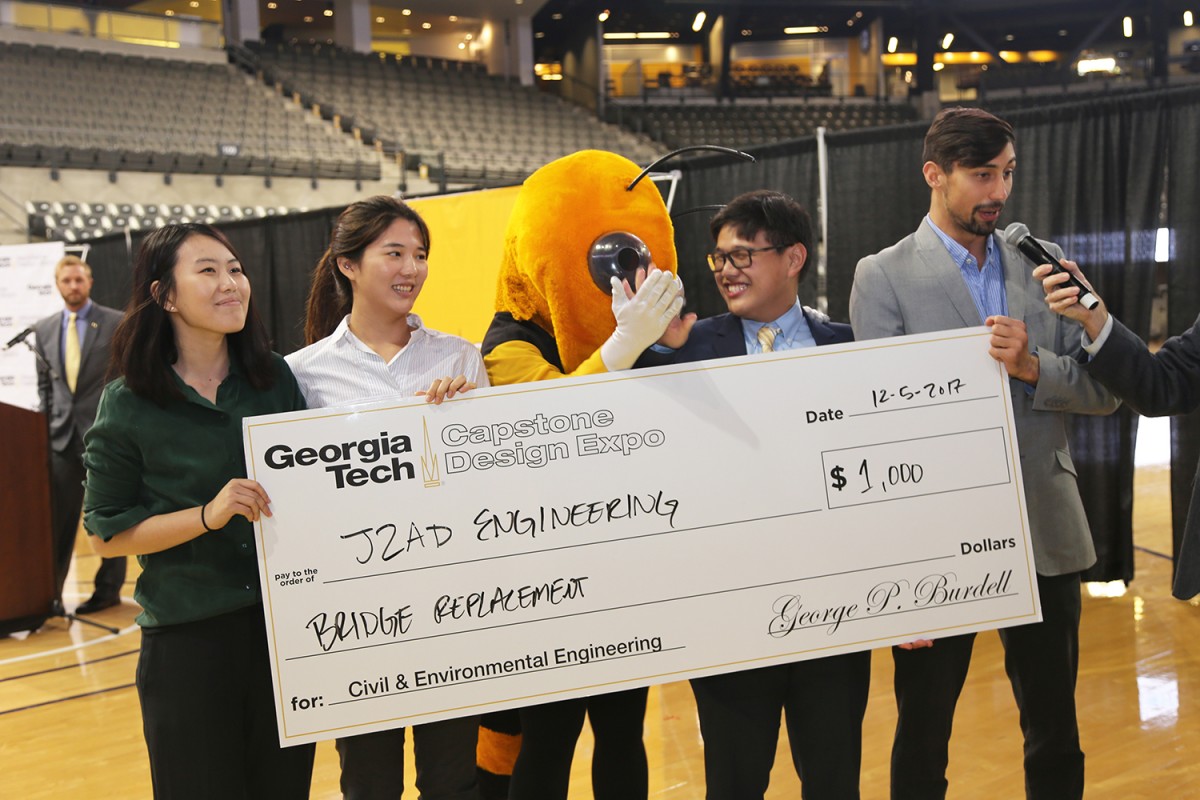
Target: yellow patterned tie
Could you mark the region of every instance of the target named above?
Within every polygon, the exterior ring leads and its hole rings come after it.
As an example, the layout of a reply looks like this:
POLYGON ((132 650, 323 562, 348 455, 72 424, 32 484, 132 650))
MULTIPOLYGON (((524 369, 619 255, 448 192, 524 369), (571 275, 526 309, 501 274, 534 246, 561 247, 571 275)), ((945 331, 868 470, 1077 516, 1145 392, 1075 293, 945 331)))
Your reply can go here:
POLYGON ((778 331, 773 325, 764 325, 757 331, 757 338, 761 346, 763 354, 773 352, 773 347, 778 331))
POLYGON ((65 347, 65 380, 71 392, 75 392, 81 357, 80 341, 77 326, 77 316, 76 312, 70 312, 68 322, 67 337, 65 347))

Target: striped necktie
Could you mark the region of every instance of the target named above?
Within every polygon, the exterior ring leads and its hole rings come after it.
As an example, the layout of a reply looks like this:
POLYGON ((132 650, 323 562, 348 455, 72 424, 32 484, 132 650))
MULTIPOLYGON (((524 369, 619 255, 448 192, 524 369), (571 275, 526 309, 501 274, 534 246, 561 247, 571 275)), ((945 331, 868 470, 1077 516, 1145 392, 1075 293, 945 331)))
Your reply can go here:
POLYGON ((774 343, 779 331, 777 327, 773 325, 764 325, 757 331, 757 338, 761 346, 763 353, 769 353, 774 351, 774 343))
POLYGON ((81 349, 77 323, 77 316, 76 312, 70 312, 68 322, 64 357, 65 379, 71 393, 75 392, 81 357, 81 349))

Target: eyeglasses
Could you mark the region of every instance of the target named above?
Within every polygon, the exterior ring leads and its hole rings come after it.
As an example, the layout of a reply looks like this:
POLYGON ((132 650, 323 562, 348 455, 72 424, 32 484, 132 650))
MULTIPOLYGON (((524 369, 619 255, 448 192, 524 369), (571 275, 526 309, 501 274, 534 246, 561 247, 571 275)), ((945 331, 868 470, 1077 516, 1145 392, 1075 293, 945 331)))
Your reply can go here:
POLYGON ((783 245, 754 248, 736 248, 728 252, 715 251, 707 254, 707 262, 712 272, 720 272, 724 267, 727 261, 735 268, 739 270, 744 270, 750 267, 753 261, 753 254, 766 251, 781 251, 796 244, 792 243, 783 245))

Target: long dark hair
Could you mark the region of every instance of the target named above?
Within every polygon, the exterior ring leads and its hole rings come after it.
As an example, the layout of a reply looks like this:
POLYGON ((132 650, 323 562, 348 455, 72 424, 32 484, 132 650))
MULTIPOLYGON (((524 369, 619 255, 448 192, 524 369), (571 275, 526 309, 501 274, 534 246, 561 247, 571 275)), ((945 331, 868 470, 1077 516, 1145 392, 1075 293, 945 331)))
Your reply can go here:
POLYGON ((385 195, 378 195, 351 204, 337 217, 328 248, 314 269, 306 309, 305 336, 306 344, 312 344, 331 334, 352 308, 353 298, 351 283, 338 267, 338 258, 345 258, 354 262, 360 261, 366 248, 381 235, 398 219, 410 220, 419 228, 427 254, 431 245, 428 227, 419 214, 404 202, 385 195))
MULTIPOLYGON (((179 358, 173 328, 163 305, 175 287, 175 268, 180 247, 190 236, 204 236, 215 240, 227 248, 240 261, 232 245, 224 234, 210 225, 199 223, 170 224, 152 232, 142 243, 134 260, 131 297, 123 320, 114 334, 111 349, 110 378, 123 376, 126 384, 133 392, 164 407, 170 399, 183 397, 171 374, 171 366, 179 358), (156 280, 159 284, 153 292, 151 288, 156 280)), ((268 334, 256 312, 251 297, 243 330, 226 335, 230 357, 238 362, 247 381, 256 389, 265 390, 273 385, 276 378, 268 334)))

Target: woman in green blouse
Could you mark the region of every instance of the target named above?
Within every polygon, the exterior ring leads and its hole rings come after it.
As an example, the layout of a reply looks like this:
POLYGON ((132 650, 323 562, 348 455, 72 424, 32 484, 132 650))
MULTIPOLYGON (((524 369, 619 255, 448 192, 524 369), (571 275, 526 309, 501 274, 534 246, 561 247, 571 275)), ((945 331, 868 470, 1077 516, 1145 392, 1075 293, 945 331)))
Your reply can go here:
POLYGON ((308 798, 314 747, 279 747, 252 522, 272 513, 263 486, 245 477, 241 418, 304 408, 304 401, 289 367, 269 347, 266 331, 252 307, 250 286, 241 264, 224 234, 205 224, 164 226, 147 237, 135 258, 131 301, 112 343, 112 370, 118 377, 106 387, 86 443, 85 526, 101 556, 137 555, 143 570, 133 594, 144 610, 137 620, 144 630, 136 677, 155 798, 308 798))

